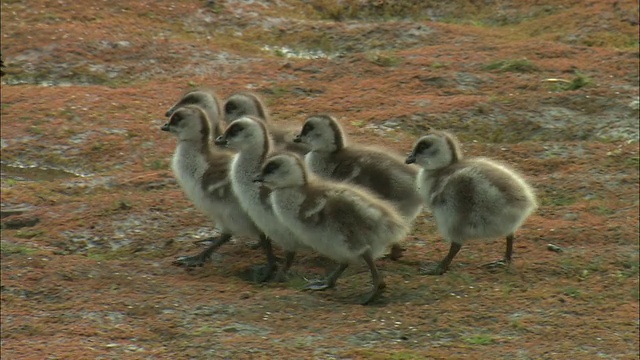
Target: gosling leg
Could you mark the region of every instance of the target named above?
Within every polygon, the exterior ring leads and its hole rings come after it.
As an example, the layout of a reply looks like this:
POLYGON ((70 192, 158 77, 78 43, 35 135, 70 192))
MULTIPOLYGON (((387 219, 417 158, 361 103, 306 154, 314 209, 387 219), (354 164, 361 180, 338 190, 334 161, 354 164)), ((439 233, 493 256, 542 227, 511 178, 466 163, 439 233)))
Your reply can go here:
POLYGON ((388 258, 394 261, 396 261, 403 257, 403 253, 407 250, 398 244, 393 244, 391 248, 391 250, 388 256, 388 258))
POLYGON ((184 267, 188 268, 199 267, 203 266, 210 258, 213 253, 222 245, 228 242, 232 238, 231 234, 224 233, 218 237, 214 237, 201 241, 213 241, 211 245, 199 253, 195 255, 189 256, 182 256, 178 257, 174 262, 173 260, 173 265, 184 267))
POLYGON ((423 267, 420 269, 420 273, 426 275, 441 275, 445 273, 448 269, 450 264, 461 248, 461 244, 459 244, 452 242, 448 253, 444 259, 440 263, 435 266, 429 267, 423 267))
POLYGON ((377 269, 372 256, 371 251, 367 250, 362 256, 365 261, 369 267, 372 277, 372 281, 373 285, 372 287, 372 291, 367 294, 363 299, 361 303, 363 305, 369 304, 378 298, 382 293, 386 285, 384 281, 383 277, 377 269))
POLYGON ((285 253, 285 257, 283 267, 279 268, 275 276, 274 281, 277 282, 283 282, 287 280, 288 271, 290 268, 292 264, 295 257, 295 252, 291 251, 286 251, 285 253))
POLYGON ((262 234, 260 236, 260 243, 267 258, 267 263, 263 266, 257 272, 254 276, 256 282, 264 282, 270 279, 274 274, 277 269, 277 264, 275 255, 273 253, 272 245, 270 240, 266 235, 262 234))
POLYGON ((320 290, 324 290, 335 287, 337 280, 347 268, 349 264, 339 264, 332 273, 329 274, 326 278, 322 280, 317 280, 311 281, 303 288, 306 290, 313 290, 317 291, 320 290))
POLYGON ((506 247, 505 254, 504 258, 496 261, 485 264, 482 266, 489 268, 505 267, 510 265, 512 259, 513 247, 513 241, 515 237, 513 233, 506 236, 506 247))

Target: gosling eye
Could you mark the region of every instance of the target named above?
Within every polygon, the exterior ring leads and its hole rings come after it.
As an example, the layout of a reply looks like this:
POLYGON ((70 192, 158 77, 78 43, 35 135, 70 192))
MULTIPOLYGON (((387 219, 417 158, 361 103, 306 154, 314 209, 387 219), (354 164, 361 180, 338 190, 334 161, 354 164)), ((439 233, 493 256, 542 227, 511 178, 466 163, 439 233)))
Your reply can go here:
POLYGON ((243 131, 243 126, 238 124, 235 124, 229 129, 228 134, 231 137, 233 137, 239 134, 239 133, 243 131))
POLYGON ((176 112, 178 113, 174 113, 170 120, 170 125, 178 125, 183 119, 182 113, 180 112, 176 112))
POLYGON ((306 124, 305 124, 302 130, 302 133, 301 133, 303 136, 308 134, 310 132, 314 130, 314 126, 312 124, 308 123, 306 124))
POLYGON ((278 170, 280 166, 280 164, 276 162, 269 162, 265 167, 263 171, 263 174, 268 175, 266 174, 271 174, 278 170))
POLYGON ((418 149, 417 147, 418 152, 423 152, 427 150, 432 146, 432 142, 428 140, 424 140, 418 144, 418 149))
POLYGON ((232 103, 229 103, 225 104, 225 111, 226 113, 230 113, 235 111, 239 108, 238 107, 236 104, 232 103))

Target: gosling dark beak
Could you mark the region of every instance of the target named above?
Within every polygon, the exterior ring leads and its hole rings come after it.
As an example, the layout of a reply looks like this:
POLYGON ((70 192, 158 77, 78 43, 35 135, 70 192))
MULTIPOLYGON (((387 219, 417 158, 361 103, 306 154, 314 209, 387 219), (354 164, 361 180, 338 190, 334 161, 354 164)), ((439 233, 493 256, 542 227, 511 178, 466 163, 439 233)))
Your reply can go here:
POLYGON ((416 162, 416 157, 414 153, 412 153, 406 158, 405 163, 408 164, 412 164, 416 162))
POLYGON ((215 145, 221 146, 225 146, 228 145, 228 141, 227 140, 224 136, 225 135, 222 135, 218 137, 214 140, 215 145))
POLYGON ((169 123, 165 123, 161 128, 162 131, 170 131, 169 128, 169 123))
POLYGON ((293 140, 294 143, 300 143, 302 142, 301 135, 299 134, 295 136, 293 140))
POLYGON ((261 174, 257 175, 253 180, 253 182, 258 183, 263 183, 264 181, 264 176, 261 174))

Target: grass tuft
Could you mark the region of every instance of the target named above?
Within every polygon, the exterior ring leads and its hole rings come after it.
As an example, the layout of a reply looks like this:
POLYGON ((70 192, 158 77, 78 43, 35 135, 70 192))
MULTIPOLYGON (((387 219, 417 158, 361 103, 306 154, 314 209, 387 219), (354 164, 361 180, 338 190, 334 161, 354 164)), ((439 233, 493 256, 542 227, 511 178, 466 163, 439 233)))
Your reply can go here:
POLYGON ((495 61, 483 67, 487 70, 493 71, 494 70, 502 72, 518 72, 522 73, 538 71, 538 67, 534 63, 527 59, 513 59, 509 60, 503 60, 495 61))
POLYGON ((37 250, 23 245, 15 244, 4 241, 0 243, 0 253, 8 255, 12 254, 31 255, 37 252, 37 250))
POLYGON ((401 58, 392 53, 386 52, 375 51, 367 54, 366 57, 367 60, 379 66, 384 67, 393 67, 398 65, 402 62, 401 58))
POLYGON ((478 334, 465 338, 464 340, 466 343, 474 345, 488 345, 494 343, 495 339, 490 335, 484 334, 478 334))

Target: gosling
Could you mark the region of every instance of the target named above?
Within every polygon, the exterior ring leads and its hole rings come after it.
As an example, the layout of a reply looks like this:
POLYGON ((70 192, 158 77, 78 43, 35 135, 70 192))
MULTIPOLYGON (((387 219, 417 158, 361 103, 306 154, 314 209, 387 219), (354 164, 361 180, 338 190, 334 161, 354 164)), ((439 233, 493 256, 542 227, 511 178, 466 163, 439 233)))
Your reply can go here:
POLYGON ((233 121, 227 128, 224 133, 215 140, 216 145, 226 147, 237 151, 231 163, 230 176, 232 188, 238 198, 241 205, 261 231, 270 239, 285 250, 285 261, 283 267, 278 270, 276 280, 280 281, 284 279, 294 259, 296 251, 304 247, 301 239, 278 220, 269 201, 269 191, 253 181, 256 173, 260 171, 262 165, 272 148, 271 138, 263 121, 253 116, 246 116, 233 121))
POLYGON ((248 115, 256 117, 264 121, 272 137, 276 148, 294 152, 298 154, 303 155, 309 151, 309 147, 304 144, 294 142, 295 131, 285 127, 275 127, 272 123, 264 103, 257 94, 250 92, 239 92, 230 96, 226 101, 224 105, 225 122, 229 124, 235 120, 248 115))
MULTIPOLYGON (((362 186, 373 192, 383 199, 391 202, 408 222, 412 223, 421 211, 422 207, 422 201, 415 187, 415 182, 419 169, 414 166, 407 166, 401 156, 388 151, 356 145, 347 145, 347 137, 337 120, 332 116, 321 114, 311 116, 306 119, 300 134, 293 138, 295 142, 304 143, 310 146, 311 150, 305 157, 305 162, 308 168, 314 173, 328 179, 344 181, 362 186)), ((403 249, 399 245, 395 245, 391 250, 390 258, 396 260, 401 257, 403 249)))
MULTIPOLYGON (((261 232, 241 206, 232 189, 229 173, 232 156, 230 152, 218 149, 210 143, 210 123, 204 110, 195 105, 186 105, 173 112, 168 123, 162 126, 161 130, 169 132, 178 137, 178 144, 172 159, 171 167, 180 185, 187 196, 199 210, 211 218, 219 229, 221 234, 209 247, 197 255, 178 258, 173 264, 187 267, 202 266, 210 257, 215 250, 230 240, 232 236, 259 237, 267 255, 267 269, 275 267, 275 259, 268 240, 261 232)), ((264 281, 272 275, 266 272, 258 281, 264 281)))
POLYGON ((210 124, 212 140, 221 135, 224 130, 224 124, 220 121, 224 119, 222 102, 214 90, 206 88, 202 88, 198 89, 193 89, 186 92, 182 95, 179 101, 174 104, 165 114, 168 119, 177 110, 187 105, 196 105, 202 108, 211 122, 210 124))
POLYGON ((453 135, 445 132, 434 131, 416 141, 411 154, 406 158, 406 163, 416 163, 424 168, 420 171, 416 184, 417 188, 427 207, 432 210, 440 233, 451 244, 449 252, 436 267, 420 269, 424 274, 439 275, 447 271, 451 262, 466 240, 506 236, 506 249, 504 259, 488 264, 494 266, 511 264, 515 233, 537 207, 534 191, 522 177, 505 165, 486 158, 476 158, 464 159, 459 143, 453 135))
POLYGON ((325 280, 311 284, 306 288, 314 290, 321 290, 334 287, 338 278, 350 264, 360 259, 364 259, 370 269, 373 285, 371 292, 364 297, 362 304, 368 304, 378 298, 385 287, 383 277, 377 269, 374 260, 382 256, 386 248, 404 238, 410 229, 407 222, 392 205, 360 187, 323 179, 309 174, 301 158, 291 153, 275 156, 267 160, 255 180, 272 189, 270 197, 277 218, 300 237, 309 247, 339 263, 338 267, 325 280))

